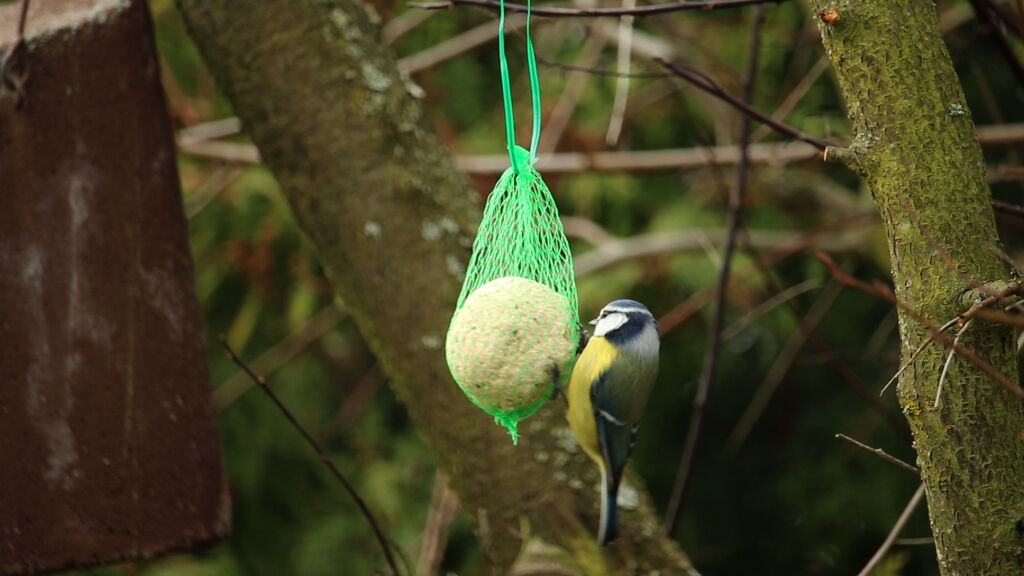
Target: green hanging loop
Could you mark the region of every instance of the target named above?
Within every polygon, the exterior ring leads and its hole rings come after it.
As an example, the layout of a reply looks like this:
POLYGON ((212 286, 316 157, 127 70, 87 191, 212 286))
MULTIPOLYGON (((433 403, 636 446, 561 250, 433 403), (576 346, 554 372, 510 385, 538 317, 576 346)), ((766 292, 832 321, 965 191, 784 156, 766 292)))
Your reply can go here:
POLYGON ((526 31, 528 66, 531 90, 533 122, 530 152, 531 164, 537 160, 536 154, 540 136, 541 126, 541 102, 540 87, 535 54, 532 42, 530 29, 531 23, 531 12, 532 4, 531 0, 527 0, 527 14, 526 31))
MULTIPOLYGON (((505 9, 504 0, 500 0, 499 33, 498 37, 500 70, 507 139, 507 146, 513 171, 517 176, 521 173, 519 160, 515 152, 515 131, 508 65, 505 50, 505 9)), ((531 143, 529 154, 530 165, 536 161, 536 155, 541 129, 541 99, 539 77, 531 36, 531 22, 532 0, 527 0, 527 12, 526 31, 528 70, 530 80, 532 111, 533 117, 531 143)))
POLYGON ((518 175, 519 169, 515 153, 515 145, 514 141, 515 135, 514 120, 507 59, 505 53, 505 13, 504 0, 500 0, 499 32, 498 36, 500 69, 507 139, 507 147, 513 172, 518 175))

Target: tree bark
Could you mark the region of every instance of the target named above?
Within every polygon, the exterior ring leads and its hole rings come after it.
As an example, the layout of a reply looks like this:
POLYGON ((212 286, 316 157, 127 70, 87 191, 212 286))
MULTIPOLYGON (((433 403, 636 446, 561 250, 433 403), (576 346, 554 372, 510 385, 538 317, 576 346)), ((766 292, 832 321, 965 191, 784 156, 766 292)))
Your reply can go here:
MULTIPOLYGON (((899 379, 898 397, 914 435, 942 575, 1021 574, 1024 567, 1024 404, 960 354, 952 360, 937 407, 934 402, 948 348, 930 341, 926 324, 937 328, 964 311, 965 290, 1010 281, 1012 276, 1002 261, 984 163, 966 101, 940 33, 934 3, 915 0, 811 0, 825 48, 832 61, 856 135, 850 150, 831 151, 827 156, 843 160, 860 172, 870 186, 887 232, 895 292, 901 304, 899 321, 904 363, 924 344, 924 350, 899 379)), ((973 321, 959 342, 1016 384, 1018 379, 1013 330, 1003 325, 973 321)))
POLYGON ((645 492, 634 475, 629 480, 640 495, 636 509, 623 514, 623 538, 605 550, 595 543, 598 507, 597 470, 576 447, 564 418, 564 400, 551 401, 540 413, 521 424, 522 440, 514 447, 507 433, 465 398, 448 374, 442 347, 480 215, 480 201, 426 123, 417 87, 399 74, 394 58, 381 39, 375 16, 358 0, 266 1, 254 10, 249 3, 227 0, 179 0, 180 9, 215 78, 226 92, 326 265, 334 286, 385 369, 397 393, 462 501, 463 508, 485 533, 480 534, 500 570, 509 567, 518 556, 523 567, 534 550, 550 568, 552 545, 565 551, 558 563, 576 573, 593 574, 658 571, 662 574, 691 574, 691 563, 664 532, 645 492))

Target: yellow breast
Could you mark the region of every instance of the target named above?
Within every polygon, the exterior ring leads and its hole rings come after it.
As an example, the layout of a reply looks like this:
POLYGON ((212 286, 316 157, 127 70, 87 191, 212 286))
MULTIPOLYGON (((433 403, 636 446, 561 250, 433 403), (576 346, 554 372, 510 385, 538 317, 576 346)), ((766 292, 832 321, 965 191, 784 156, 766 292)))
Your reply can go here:
POLYGON ((616 356, 616 349, 603 337, 592 337, 574 367, 569 384, 567 397, 569 406, 567 418, 577 440, 589 457, 603 467, 602 451, 599 442, 590 395, 591 386, 613 362, 616 356))

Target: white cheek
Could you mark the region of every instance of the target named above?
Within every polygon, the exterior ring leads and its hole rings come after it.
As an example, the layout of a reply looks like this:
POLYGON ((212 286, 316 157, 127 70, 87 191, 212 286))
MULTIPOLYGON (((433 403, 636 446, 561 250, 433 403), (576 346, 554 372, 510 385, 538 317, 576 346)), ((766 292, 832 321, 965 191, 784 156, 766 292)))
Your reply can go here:
POLYGON ((620 327, 626 323, 628 319, 626 315, 619 313, 611 313, 600 320, 595 328, 594 337, 602 337, 620 327))

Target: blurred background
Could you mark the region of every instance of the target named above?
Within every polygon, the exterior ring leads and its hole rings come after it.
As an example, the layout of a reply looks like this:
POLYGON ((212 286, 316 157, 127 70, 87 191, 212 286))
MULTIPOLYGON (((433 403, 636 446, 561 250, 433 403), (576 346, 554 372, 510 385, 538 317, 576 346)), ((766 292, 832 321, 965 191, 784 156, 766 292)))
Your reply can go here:
MULTIPOLYGON (((269 172, 254 161, 253 151, 191 41, 172 0, 151 0, 169 113, 180 136, 179 161, 220 427, 234 505, 233 535, 209 550, 85 572, 97 575, 142 574, 147 576, 372 574, 385 565, 372 533, 355 504, 276 409, 226 357, 216 338, 220 333, 273 387, 359 489, 414 574, 489 574, 478 541, 436 474, 435 465, 341 302, 336 302, 320 266, 269 172), (428 521, 436 538, 423 545, 428 521)), ((754 152, 743 219, 752 249, 741 248, 732 261, 735 281, 728 293, 722 351, 689 496, 675 536, 704 575, 759 574, 855 574, 878 548, 919 483, 914 475, 835 438, 841 432, 912 463, 915 458, 893 391, 878 395, 897 368, 899 351, 895 310, 883 300, 838 286, 814 255, 820 248, 856 277, 889 283, 886 244, 869 193, 846 168, 821 163, 816 152, 773 157, 769 144, 788 140, 754 123, 754 152), (815 329, 810 339, 798 328, 800 321, 815 329)), ((623 38, 618 19, 536 19, 532 32, 540 65, 544 122, 540 156, 564 164, 543 172, 563 215, 580 272, 580 314, 587 320, 612 298, 629 297, 645 302, 664 326, 661 371, 632 460, 662 509, 670 498, 707 342, 710 305, 725 232, 740 114, 715 98, 666 75, 650 58, 661 54, 700 72, 728 92, 739 95, 754 9, 660 15, 636 20, 631 35, 633 76, 624 89, 615 73, 623 38), (618 259, 608 247, 627 239, 641 256, 618 259), (619 164, 613 171, 585 165, 600 151, 619 164), (660 151, 661 164, 645 167, 636 151, 660 151)), ((408 8, 402 1, 371 0, 401 65, 422 89, 434 126, 484 198, 496 181, 505 147, 494 12, 470 7, 433 11, 408 8)), ((843 144, 850 140, 849 127, 813 18, 800 1, 766 6, 753 105, 799 130, 843 144)), ((1024 92, 967 1, 939 1, 941 24, 977 126, 1003 130, 983 143, 996 199, 1020 204, 1024 92)), ((923 505, 876 574, 924 575, 938 573, 923 505)), ((529 102, 521 18, 510 18, 509 57, 521 144, 529 141, 529 102)), ((1008 254, 1015 257, 1020 221, 999 216, 1008 254)), ((1000 4, 1020 20, 1019 3, 1000 4)))

